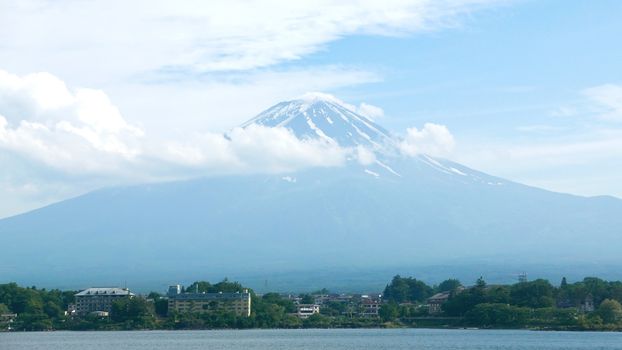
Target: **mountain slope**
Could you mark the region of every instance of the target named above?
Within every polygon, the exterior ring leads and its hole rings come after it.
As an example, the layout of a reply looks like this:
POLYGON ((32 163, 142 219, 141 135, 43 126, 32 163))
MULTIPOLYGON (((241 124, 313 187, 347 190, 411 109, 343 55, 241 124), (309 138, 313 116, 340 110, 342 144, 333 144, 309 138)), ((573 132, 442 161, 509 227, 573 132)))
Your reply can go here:
POLYGON ((358 120, 348 114, 340 130, 322 129, 318 134, 311 124, 320 125, 318 118, 341 118, 327 113, 343 107, 324 100, 308 104, 292 101, 256 118, 251 122, 290 127, 299 137, 328 137, 335 141, 380 148, 375 161, 365 165, 352 160, 342 167, 314 169, 288 174, 216 177, 190 181, 105 189, 0 221, 1 252, 0 257, 0 277, 5 280, 34 281, 59 281, 72 286, 127 280, 152 286, 213 274, 270 274, 281 271, 329 269, 333 271, 350 268, 370 269, 438 264, 458 266, 460 261, 485 258, 495 261, 495 269, 509 269, 502 263, 510 259, 532 263, 578 263, 586 261, 621 262, 619 236, 622 225, 622 200, 606 197, 588 198, 549 192, 491 176, 453 162, 424 155, 408 158, 392 155, 390 135, 371 123, 372 129, 362 129, 370 138, 353 133, 342 142, 343 131, 358 120))

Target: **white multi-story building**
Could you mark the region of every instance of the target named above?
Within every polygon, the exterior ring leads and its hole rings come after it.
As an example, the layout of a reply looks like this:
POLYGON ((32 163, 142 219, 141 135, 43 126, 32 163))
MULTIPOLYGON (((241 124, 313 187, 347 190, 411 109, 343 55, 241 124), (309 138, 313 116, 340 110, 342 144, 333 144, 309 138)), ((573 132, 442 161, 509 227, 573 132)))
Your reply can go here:
POLYGON ((320 306, 316 304, 299 304, 297 305, 297 309, 296 316, 297 316, 302 319, 305 319, 309 317, 314 314, 319 314, 320 310, 320 306))
POLYGON ((130 298, 135 295, 126 288, 108 287, 102 288, 98 287, 96 288, 89 288, 80 292, 75 295, 75 313, 78 315, 86 315, 95 312, 104 312, 109 313, 112 307, 112 303, 117 300, 124 298, 130 298))

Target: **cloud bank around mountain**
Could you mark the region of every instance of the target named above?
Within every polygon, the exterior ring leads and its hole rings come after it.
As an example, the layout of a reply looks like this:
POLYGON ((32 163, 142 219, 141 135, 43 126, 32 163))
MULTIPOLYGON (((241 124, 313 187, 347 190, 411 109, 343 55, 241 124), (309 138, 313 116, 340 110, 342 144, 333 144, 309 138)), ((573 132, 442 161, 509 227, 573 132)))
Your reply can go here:
MULTIPOLYGON (((147 127, 127 120, 104 91, 94 89, 69 87, 60 79, 48 73, 36 73, 19 76, 0 70, 0 165, 5 171, 0 180, 5 193, 36 196, 53 188, 63 189, 63 193, 77 193, 102 186, 152 181, 181 179, 199 176, 225 174, 290 172, 310 167, 326 167, 343 166, 350 158, 364 165, 372 164, 377 158, 372 151, 362 147, 346 148, 322 139, 299 139, 288 129, 281 127, 271 128, 255 125, 231 128, 227 133, 185 131, 181 133, 172 133, 165 137, 150 135, 147 127)), ((446 127, 427 123, 422 130, 410 129, 402 145, 407 155, 415 155, 422 152, 431 152, 435 155, 450 148, 446 143, 454 141, 446 127)), ((323 98, 329 98, 355 111, 361 108, 346 103, 333 96, 322 94, 323 98)), ((381 109, 363 103, 361 105, 379 115, 381 109)))
POLYGON ((226 134, 216 133, 197 133, 187 132, 178 140, 149 138, 143 127, 128 122, 103 91, 83 88, 71 89, 60 79, 48 73, 29 74, 21 77, 0 70, 0 148, 59 171, 74 174, 87 174, 134 177, 140 174, 140 168, 149 169, 149 177, 158 174, 158 162, 180 166, 178 177, 188 168, 197 168, 209 173, 244 172, 269 172, 290 171, 312 166, 337 166, 343 164, 349 151, 323 141, 310 139, 298 140, 288 129, 253 126, 244 129, 236 127, 226 134))

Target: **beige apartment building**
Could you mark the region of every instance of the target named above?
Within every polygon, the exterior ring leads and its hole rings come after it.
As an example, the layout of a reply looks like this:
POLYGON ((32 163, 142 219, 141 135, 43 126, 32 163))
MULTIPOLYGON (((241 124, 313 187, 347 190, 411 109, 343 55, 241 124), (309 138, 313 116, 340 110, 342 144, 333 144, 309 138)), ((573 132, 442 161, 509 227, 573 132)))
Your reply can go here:
POLYGON ((230 312, 240 316, 249 317, 251 313, 251 294, 246 290, 241 293, 181 293, 179 286, 170 286, 168 295, 168 306, 169 313, 173 311, 179 313, 221 311, 230 312))

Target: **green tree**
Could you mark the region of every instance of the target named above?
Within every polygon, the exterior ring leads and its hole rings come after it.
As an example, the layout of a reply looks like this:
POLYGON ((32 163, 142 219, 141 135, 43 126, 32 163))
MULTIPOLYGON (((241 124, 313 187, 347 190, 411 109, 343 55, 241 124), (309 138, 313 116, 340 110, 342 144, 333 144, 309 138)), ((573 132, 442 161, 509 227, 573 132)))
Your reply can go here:
POLYGON ((322 288, 322 289, 315 291, 310 294, 314 295, 325 295, 330 294, 330 291, 326 288, 322 288))
POLYGON ((10 310, 9 309, 5 304, 1 303, 0 304, 0 314, 5 314, 10 313, 10 310))
POLYGON ((236 282, 231 282, 226 278, 222 280, 222 281, 212 285, 209 281, 197 281, 186 287, 185 291, 189 293, 216 293, 220 292, 227 293, 243 292, 246 288, 243 287, 240 283, 236 282))
POLYGON ((442 305, 443 311, 450 316, 464 316, 466 312, 467 312, 477 305, 483 303, 487 302, 487 284, 481 276, 476 282, 475 286, 467 289, 459 293, 452 293, 448 301, 442 305))
POLYGON ((554 288, 547 280, 539 279, 534 281, 518 283, 513 285, 510 290, 511 304, 519 306, 537 308, 549 307, 553 306, 554 302, 553 296, 554 288))
POLYGON ((397 303, 412 302, 422 302, 432 295, 433 289, 422 281, 416 279, 411 277, 403 278, 399 275, 395 275, 389 285, 387 285, 383 293, 385 300, 392 301, 397 303))
POLYGON ((294 303, 291 300, 283 298, 277 293, 267 293, 262 296, 261 301, 265 303, 269 303, 278 305, 283 307, 287 313, 293 313, 296 311, 296 307, 294 303))
POLYGON ((595 302, 600 303, 605 299, 609 297, 609 284, 605 281, 599 278, 593 277, 585 277, 582 283, 589 294, 591 294, 594 298, 595 302))
POLYGON ((619 301, 609 299, 605 299, 600 305, 597 311, 598 314, 605 323, 610 324, 616 324, 622 321, 622 306, 619 301))
POLYGON ((323 315, 332 316, 338 316, 346 314, 348 310, 348 304, 344 302, 329 301, 325 304, 324 304, 320 310, 320 311, 323 315))
POLYGON ((479 304, 465 314, 465 321, 471 325, 483 327, 519 327, 525 325, 528 319, 529 310, 524 308, 517 307, 505 304, 496 304, 482 303, 484 304, 479 304))
POLYGON ((158 299, 154 304, 155 311, 157 315, 161 317, 165 317, 168 315, 169 307, 168 301, 165 299, 158 299))
POLYGON ((228 292, 232 293, 237 292, 243 292, 245 288, 238 282, 230 282, 226 277, 223 281, 219 282, 214 285, 215 291, 216 292, 228 292))
POLYGON ((385 303, 380 306, 379 312, 379 316, 380 316, 382 320, 386 322, 395 320, 398 317, 399 313, 399 309, 397 304, 395 303, 385 303))
POLYGON ((308 328, 330 328, 331 326, 331 319, 327 317, 320 314, 313 314, 303 321, 303 327, 308 328))
POLYGON ((510 287, 506 286, 495 286, 493 287, 489 287, 486 292, 486 296, 485 299, 487 303, 495 303, 510 304, 510 287))
POLYGON ((53 325, 52 320, 49 319, 45 314, 39 313, 22 313, 24 314, 19 314, 16 323, 15 328, 30 331, 38 331, 53 330, 53 325))
POLYGON ((140 323, 138 324, 143 324, 147 321, 152 319, 153 315, 151 310, 151 306, 144 298, 138 297, 131 298, 123 298, 112 303, 110 318, 114 321, 119 322, 132 321, 140 323))
POLYGON ((49 317, 52 318, 59 318, 63 316, 64 314, 64 310, 56 303, 52 301, 48 301, 43 308, 44 313, 49 317))
POLYGON ((284 307, 277 304, 270 303, 258 302, 255 306, 253 313, 254 313, 255 325, 260 328, 277 328, 286 317, 287 313, 284 307))
POLYGON ((305 304, 313 304, 315 300, 313 296, 309 294, 301 294, 300 296, 301 300, 300 303, 305 304))
POLYGON ((436 288, 438 292, 448 292, 455 291, 462 286, 461 282, 457 279, 447 279, 439 284, 437 288, 436 288))

